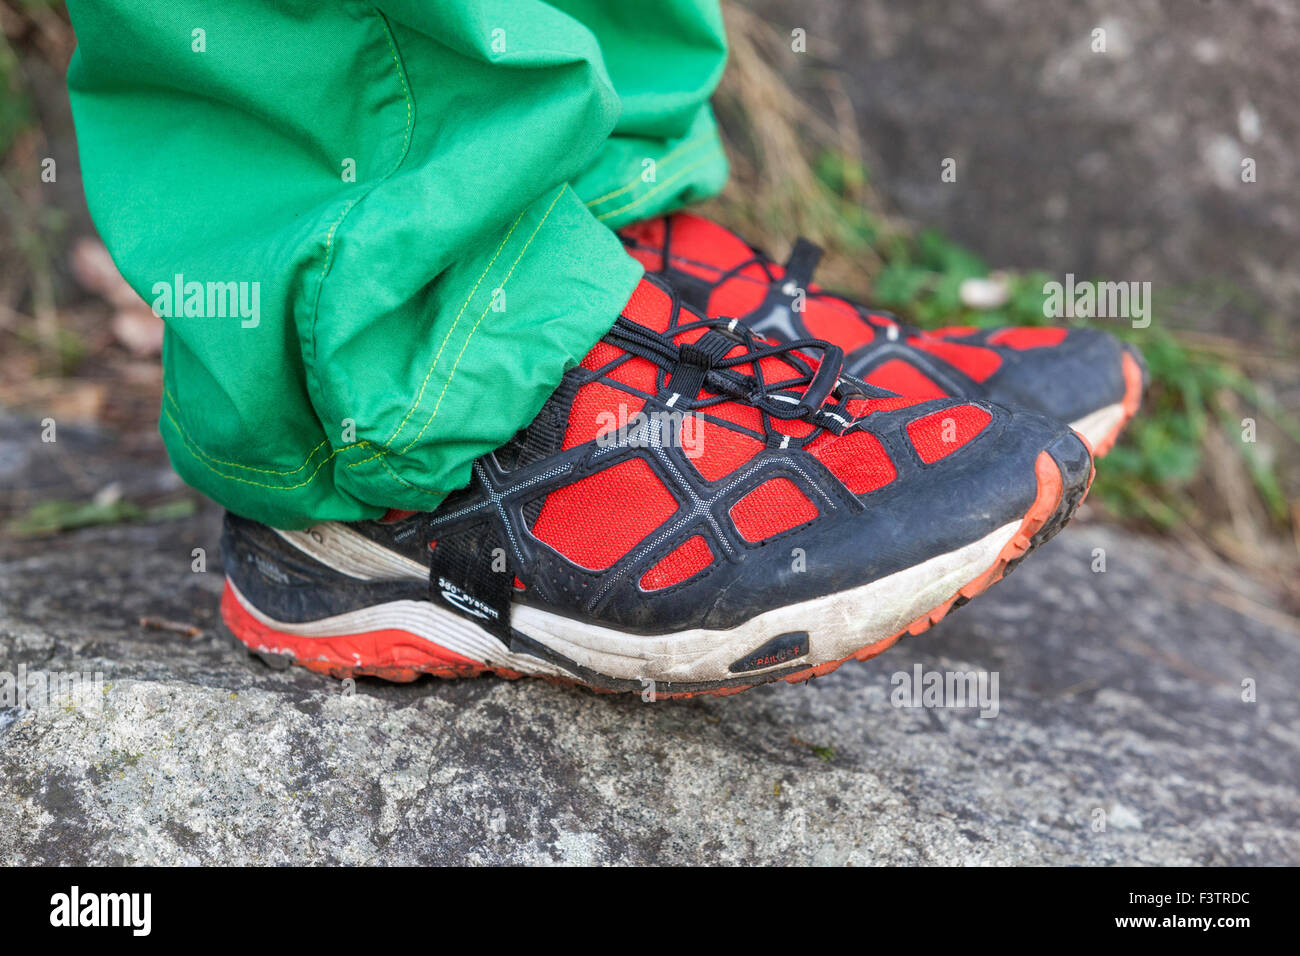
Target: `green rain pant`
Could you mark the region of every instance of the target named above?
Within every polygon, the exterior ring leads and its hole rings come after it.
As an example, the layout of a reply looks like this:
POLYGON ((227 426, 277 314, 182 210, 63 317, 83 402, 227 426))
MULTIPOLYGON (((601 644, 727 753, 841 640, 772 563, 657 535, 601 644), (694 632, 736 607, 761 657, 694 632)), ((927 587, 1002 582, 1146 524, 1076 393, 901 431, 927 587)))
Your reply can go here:
POLYGON ((220 0, 69 0, 79 45, 67 75, 87 196, 94 221, 126 280, 166 321, 161 430, 174 466, 184 479, 236 513, 281 527, 376 517, 391 508, 428 510, 469 479, 471 460, 504 443, 533 418, 561 378, 610 327, 642 274, 611 229, 718 192, 728 172, 708 102, 723 69, 726 45, 717 0, 220 0))

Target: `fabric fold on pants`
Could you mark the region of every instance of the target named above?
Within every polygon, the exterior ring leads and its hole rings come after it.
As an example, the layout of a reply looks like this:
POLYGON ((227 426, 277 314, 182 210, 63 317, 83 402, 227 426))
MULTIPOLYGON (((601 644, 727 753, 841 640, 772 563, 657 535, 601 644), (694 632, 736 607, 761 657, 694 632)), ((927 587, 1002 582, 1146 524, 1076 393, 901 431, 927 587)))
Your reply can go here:
POLYGON ((663 4, 544 2, 540 0, 227 1, 73 0, 69 5, 79 42, 68 77, 88 201, 97 226, 125 278, 167 321, 160 427, 174 466, 187 481, 240 515, 283 527, 376 517, 389 508, 428 510, 469 478, 471 460, 502 444, 532 419, 559 380, 610 327, 642 273, 610 229, 717 192, 727 169, 708 102, 726 59, 721 17, 713 0, 676 0, 663 4))

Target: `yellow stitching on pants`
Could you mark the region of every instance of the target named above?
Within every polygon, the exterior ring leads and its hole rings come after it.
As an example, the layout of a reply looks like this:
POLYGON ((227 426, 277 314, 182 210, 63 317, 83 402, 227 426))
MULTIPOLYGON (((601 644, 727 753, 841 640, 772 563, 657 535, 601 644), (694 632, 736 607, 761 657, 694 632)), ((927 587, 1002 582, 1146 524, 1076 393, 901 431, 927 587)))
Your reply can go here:
POLYGON ((331 267, 334 248, 333 241, 336 230, 354 207, 395 174, 405 160, 410 145, 413 128, 414 106, 408 81, 396 47, 395 40, 387 20, 377 8, 371 7, 371 11, 381 23, 403 93, 407 114, 402 147, 393 165, 385 175, 371 184, 362 195, 348 202, 330 228, 327 234, 324 260, 311 307, 310 324, 310 356, 303 356, 313 370, 316 366, 316 347, 315 326, 325 279, 331 267))
POLYGON ((503 249, 527 211, 526 207, 513 223, 464 301, 451 327, 446 334, 424 378, 414 401, 392 435, 383 444, 389 446, 403 429, 412 414, 420 405, 425 389, 447 343, 454 332, 465 310, 477 291, 482 281, 491 269, 503 249))
POLYGON ((203 459, 210 457, 189 438, 179 424, 164 406, 163 412, 165 416, 179 432, 194 460, 220 478, 225 480, 276 491, 291 491, 309 484, 326 464, 342 452, 371 444, 364 441, 341 447, 332 451, 330 455, 324 458, 307 478, 297 484, 286 486, 273 485, 224 474, 203 459))
MULTIPOLYGON (((308 465, 316 453, 329 442, 328 438, 321 441, 308 455, 304 462, 296 468, 285 471, 261 468, 246 465, 235 462, 218 459, 205 453, 203 455, 216 464, 272 475, 288 476, 298 473, 308 465)), ((196 448, 201 447, 176 420, 171 420, 186 441, 196 448)), ((168 389, 164 386, 164 395, 176 408, 179 413, 181 409, 179 403, 168 389)))
POLYGON ((390 178, 404 160, 409 147, 413 128, 413 102, 405 72, 399 57, 392 32, 386 18, 378 9, 372 7, 372 11, 378 16, 385 29, 385 35, 402 87, 407 109, 407 121, 403 144, 397 161, 394 166, 384 178, 390 178))
MULTIPOLYGON (((293 490, 310 483, 324 466, 342 452, 371 446, 370 442, 364 440, 332 450, 330 455, 324 458, 304 481, 290 486, 273 485, 224 474, 212 465, 217 464, 269 475, 289 476, 302 471, 316 454, 329 440, 325 439, 309 452, 303 463, 294 469, 283 471, 259 468, 216 458, 203 451, 201 447, 189 434, 164 404, 162 412, 181 437, 195 461, 222 479, 273 490, 293 490)), ((390 26, 380 11, 372 7, 371 12, 380 20, 402 89, 407 113, 402 147, 391 169, 362 195, 348 202, 328 230, 326 238, 326 251, 318 283, 316 300, 313 304, 313 322, 321 288, 332 261, 333 239, 337 229, 352 208, 397 171, 405 159, 412 137, 414 105, 405 72, 400 60, 390 26)), ((163 395, 180 411, 179 402, 165 386, 163 395)))
MULTIPOLYGON (((469 343, 493 303, 489 302, 466 338, 448 376, 430 417, 415 438, 398 453, 404 453, 419 440, 437 415, 439 408, 469 343)), ((499 287, 503 290, 527 250, 565 191, 567 186, 562 186, 524 245, 499 287)))
POLYGON ((395 163, 389 171, 380 179, 376 181, 360 196, 348 202, 338 217, 331 226, 326 236, 326 252, 319 277, 316 300, 313 304, 313 326, 314 328, 315 308, 319 301, 320 288, 332 262, 333 246, 333 238, 338 227, 354 206, 371 193, 378 185, 391 177, 401 165, 408 151, 413 129, 413 103, 407 79, 396 49, 395 43, 387 20, 377 8, 372 7, 371 11, 381 22, 403 92, 407 113, 403 144, 395 163))
MULTIPOLYGON (((713 135, 694 140, 688 140, 672 150, 660 159, 657 164, 659 168, 669 165, 669 160, 677 160, 703 146, 715 141, 713 135)), ((585 203, 588 208, 602 203, 634 188, 642 181, 639 176, 622 187, 585 203)))
MULTIPOLYGON (((396 481, 419 493, 429 495, 440 495, 444 497, 450 492, 433 489, 428 489, 422 488, 414 484, 398 475, 389 464, 381 459, 378 464, 396 481)), ((354 467, 350 465, 347 467, 354 467)))
POLYGON ((688 166, 632 201, 619 208, 601 214, 596 217, 600 222, 638 206, 676 181, 696 169, 722 157, 720 148, 705 158, 688 166))
MULTIPOLYGON (((397 453, 403 454, 419 441, 436 416, 446 392, 470 341, 492 305, 490 300, 467 336, 450 371, 430 417, 415 438, 397 453)), ((561 187, 530 235, 514 261, 499 287, 503 290, 527 250, 565 191, 567 185, 561 187)), ((390 449, 386 447, 365 459, 349 464, 347 468, 354 468, 389 454, 390 449)))

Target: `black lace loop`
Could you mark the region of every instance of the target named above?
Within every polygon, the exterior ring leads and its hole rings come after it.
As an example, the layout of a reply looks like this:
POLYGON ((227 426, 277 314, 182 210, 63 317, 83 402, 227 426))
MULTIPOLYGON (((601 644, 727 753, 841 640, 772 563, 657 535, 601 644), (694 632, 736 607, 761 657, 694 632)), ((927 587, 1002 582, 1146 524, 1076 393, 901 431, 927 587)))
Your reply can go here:
POLYGON ((866 386, 842 375, 843 350, 827 342, 810 338, 779 344, 756 335, 736 319, 702 317, 690 309, 684 313, 691 320, 677 323, 683 316, 682 305, 675 293, 668 289, 673 304, 668 333, 660 333, 621 316, 605 338, 630 354, 652 362, 669 373, 669 388, 678 395, 673 406, 682 409, 703 409, 735 399, 752 405, 770 417, 785 420, 806 419, 837 431, 853 417, 844 410, 844 403, 866 386), (778 358, 790 371, 789 377, 769 381, 761 361, 768 358, 778 358), (707 330, 696 342, 679 345, 672 339, 699 329, 707 330), (821 361, 815 364, 807 352, 821 352, 821 361), (738 354, 729 355, 738 345, 744 349, 738 354), (748 365, 750 375, 736 370, 748 365))

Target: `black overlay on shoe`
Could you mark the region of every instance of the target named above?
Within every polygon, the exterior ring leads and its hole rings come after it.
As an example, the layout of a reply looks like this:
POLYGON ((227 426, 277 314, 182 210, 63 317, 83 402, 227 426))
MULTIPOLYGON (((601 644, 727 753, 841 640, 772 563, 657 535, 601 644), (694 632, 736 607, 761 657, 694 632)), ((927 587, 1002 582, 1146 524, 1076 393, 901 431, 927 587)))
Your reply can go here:
POLYGON ((430 542, 431 553, 429 591, 431 600, 478 625, 496 637, 508 648, 510 643, 510 611, 514 577, 509 556, 490 522, 480 522, 430 542))

